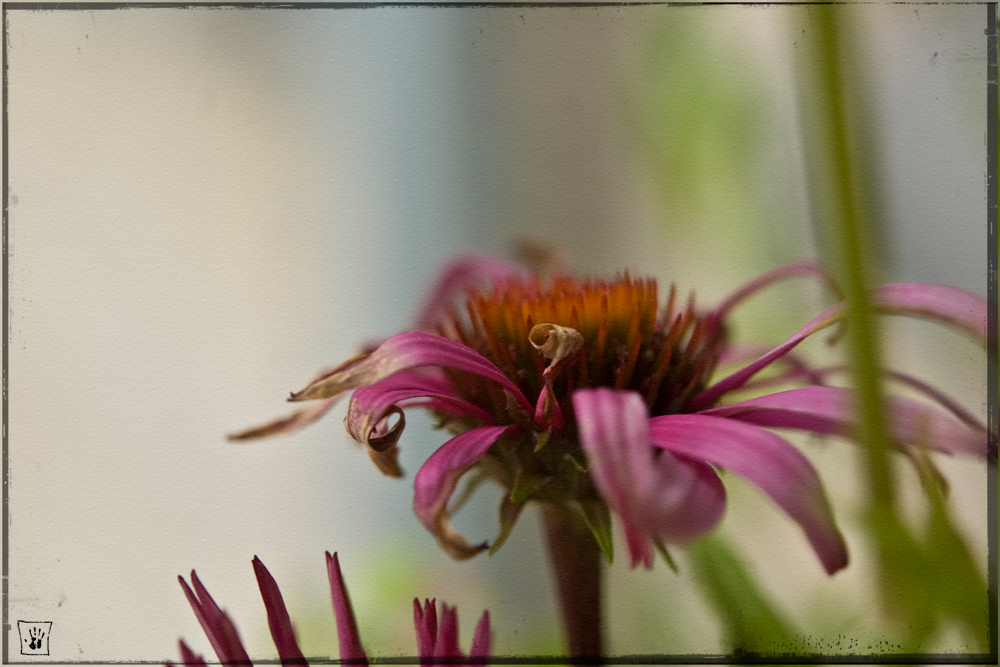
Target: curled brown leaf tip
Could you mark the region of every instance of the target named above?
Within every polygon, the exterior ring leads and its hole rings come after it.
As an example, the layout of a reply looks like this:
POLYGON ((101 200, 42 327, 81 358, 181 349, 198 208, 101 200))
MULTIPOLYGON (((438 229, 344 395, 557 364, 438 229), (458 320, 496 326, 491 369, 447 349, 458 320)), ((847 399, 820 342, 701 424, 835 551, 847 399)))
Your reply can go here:
POLYGON ((584 346, 584 340, 581 334, 573 328, 547 323, 543 323, 534 326, 529 333, 529 342, 547 358, 551 361, 550 366, 554 366, 564 359, 568 358, 577 353, 584 346))
POLYGON ((384 450, 377 450, 371 447, 366 448, 369 457, 383 475, 391 477, 400 478, 404 476, 404 474, 398 463, 399 449, 394 443, 384 450))
POLYGON ((291 434, 313 423, 323 417, 337 401, 339 397, 335 396, 318 403, 299 409, 285 416, 264 424, 227 435, 228 441, 243 442, 268 437, 291 434))

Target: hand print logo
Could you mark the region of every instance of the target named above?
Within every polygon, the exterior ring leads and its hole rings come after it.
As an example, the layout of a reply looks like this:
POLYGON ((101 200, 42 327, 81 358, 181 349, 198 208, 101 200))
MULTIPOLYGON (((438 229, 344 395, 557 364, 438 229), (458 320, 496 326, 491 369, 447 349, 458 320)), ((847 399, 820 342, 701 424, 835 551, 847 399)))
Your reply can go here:
POLYGON ((52 622, 40 622, 22 621, 18 620, 18 627, 21 644, 21 655, 49 655, 49 638, 52 622))

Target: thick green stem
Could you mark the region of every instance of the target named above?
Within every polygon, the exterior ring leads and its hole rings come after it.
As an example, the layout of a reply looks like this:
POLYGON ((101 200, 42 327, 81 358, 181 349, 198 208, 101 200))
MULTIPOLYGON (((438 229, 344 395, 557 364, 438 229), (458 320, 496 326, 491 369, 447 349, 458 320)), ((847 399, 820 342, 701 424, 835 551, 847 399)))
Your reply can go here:
POLYGON ((578 517, 553 505, 545 504, 542 511, 550 560, 555 577, 570 657, 587 659, 585 664, 598 664, 597 660, 602 656, 602 641, 601 552, 592 534, 578 517))
POLYGON ((858 439, 865 444, 869 491, 873 508, 892 513, 895 503, 895 484, 888 454, 890 447, 880 383, 880 346, 875 312, 868 291, 872 283, 873 246, 877 217, 860 186, 859 164, 865 162, 853 146, 862 142, 852 140, 854 130, 847 89, 856 83, 858 72, 845 66, 845 24, 849 13, 839 6, 819 6, 812 9, 817 48, 812 59, 812 76, 815 93, 811 114, 813 138, 822 156, 815 180, 821 218, 825 224, 825 237, 829 242, 838 275, 842 281, 850 315, 849 339, 854 385, 859 411, 858 439))

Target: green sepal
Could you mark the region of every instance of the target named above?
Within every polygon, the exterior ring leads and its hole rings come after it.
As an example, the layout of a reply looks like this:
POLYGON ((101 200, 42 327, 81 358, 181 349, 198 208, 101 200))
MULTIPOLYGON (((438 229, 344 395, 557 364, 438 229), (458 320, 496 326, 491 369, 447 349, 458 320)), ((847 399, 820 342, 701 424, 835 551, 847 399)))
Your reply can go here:
POLYGON ((545 476, 529 473, 525 473, 523 469, 519 469, 516 475, 513 486, 509 495, 510 502, 518 503, 522 503, 529 499, 532 495, 552 479, 550 476, 545 476))
POLYGON ((587 473, 587 467, 585 464, 581 463, 573 456, 570 453, 565 454, 565 458, 570 461, 577 470, 582 473, 587 473))
POLYGON ((525 503, 511 501, 509 497, 505 496, 502 500, 499 513, 501 530, 498 536, 489 549, 489 556, 493 556, 500 549, 507 539, 521 512, 525 506, 525 503))
POLYGON ((675 574, 679 574, 679 570, 675 562, 663 543, 658 539, 654 539, 654 545, 669 567, 675 574))
POLYGON ((609 564, 613 563, 613 540, 611 530, 611 522, 610 513, 606 504, 599 501, 578 502, 573 504, 579 512, 593 535, 599 547, 606 557, 609 564))
POLYGON ((539 452, 547 443, 551 435, 551 429, 547 429, 540 432, 535 432, 536 444, 534 449, 534 453, 539 452))

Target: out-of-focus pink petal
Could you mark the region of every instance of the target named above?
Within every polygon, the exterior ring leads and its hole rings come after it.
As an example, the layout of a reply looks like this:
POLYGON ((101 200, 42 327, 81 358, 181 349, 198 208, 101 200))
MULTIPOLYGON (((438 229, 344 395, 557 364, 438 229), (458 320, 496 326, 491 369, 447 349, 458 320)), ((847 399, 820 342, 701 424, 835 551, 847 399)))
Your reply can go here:
POLYGON ((187 598, 221 663, 228 665, 246 665, 251 662, 240 640, 237 629, 226 613, 220 609, 198 578, 194 570, 191 571, 191 578, 194 592, 182 577, 177 577, 187 598))
POLYGON ((326 551, 326 562, 331 591, 331 598, 337 626, 339 650, 341 660, 350 660, 354 664, 368 665, 367 657, 361 644, 355 618, 339 564, 339 560, 336 553, 332 555, 326 551))
POLYGON ((491 362, 474 350, 460 343, 437 335, 421 332, 404 332, 390 338, 372 353, 352 359, 293 395, 289 400, 298 401, 328 398, 348 390, 373 384, 401 371, 428 366, 438 366, 469 372, 498 383, 515 399, 526 416, 531 416, 533 407, 513 382, 491 362))
POLYGON ((183 663, 189 667, 207 667, 203 656, 194 653, 186 644, 183 640, 179 640, 179 647, 183 663))
MULTIPOLYGON (((873 302, 878 309, 889 314, 905 315, 930 319, 953 326, 981 343, 986 344, 986 319, 987 305, 984 299, 968 292, 947 286, 928 284, 907 283, 880 286, 873 292, 873 302)), ((784 342, 745 367, 704 390, 693 398, 689 405, 694 410, 709 408, 726 393, 741 388, 754 375, 762 369, 785 355, 808 336, 843 319, 847 313, 845 303, 839 303, 827 309, 784 342)))
MULTIPOLYGON (((805 387, 776 393, 705 411, 698 414, 735 419, 760 426, 802 429, 817 433, 850 436, 854 431, 855 412, 852 393, 848 389, 836 387, 805 387)), ((930 406, 902 397, 887 397, 886 413, 890 418, 893 437, 902 444, 912 446, 926 446, 946 452, 986 456, 987 432, 971 429, 930 406)))
POLYGON ((260 591, 266 609, 270 631, 283 666, 307 664, 305 659, 297 643, 294 631, 283 598, 275 581, 261 561, 255 556, 252 562, 260 591))
POLYGON ((713 312, 719 318, 725 317, 731 309, 750 296, 763 289, 777 282, 793 277, 806 275, 816 277, 836 294, 839 292, 829 275, 813 262, 804 261, 775 268, 755 278, 742 286, 720 304, 713 312))
POLYGON ((573 394, 573 402, 580 433, 580 443, 586 455, 591 476, 605 499, 621 518, 633 566, 641 562, 647 567, 652 567, 651 537, 672 541, 690 539, 710 529, 721 517, 725 504, 725 489, 713 470, 697 460, 654 451, 650 438, 648 412, 642 398, 635 392, 599 388, 579 390, 573 394))
POLYGON ((974 430, 986 432, 987 426, 983 422, 945 393, 914 377, 897 371, 887 370, 883 372, 886 377, 909 387, 923 394, 949 411, 968 427, 974 430))
POLYGON ((436 600, 426 600, 422 608, 418 599, 414 598, 413 602, 414 612, 414 621, 417 637, 418 651, 421 658, 433 657, 438 632, 437 623, 436 600))
POLYGON ((441 273, 420 309, 416 321, 416 328, 425 331, 431 330, 448 316, 448 310, 456 298, 463 295, 479 285, 496 283, 518 275, 521 271, 520 267, 506 261, 483 254, 466 254, 458 257, 449 262, 441 273))
MULTIPOLYGON (((469 655, 470 661, 479 658, 486 658, 489 654, 491 643, 490 617, 488 610, 484 612, 476 626, 474 636, 469 655)), ((485 665, 486 661, 480 662, 473 662, 469 664, 476 665, 485 665)))
POLYGON ((845 304, 837 304, 825 310, 784 342, 741 369, 733 373, 696 395, 689 404, 690 409, 698 410, 709 407, 719 400, 724 394, 742 387, 748 380, 765 367, 784 356, 806 338, 814 333, 830 326, 843 319, 845 311, 845 304))
POLYGON ((653 444, 664 449, 730 469, 753 483, 768 495, 802 527, 829 575, 846 566, 848 559, 846 545, 838 529, 818 475, 807 459, 784 439, 757 426, 715 416, 678 414, 651 418, 650 431, 653 444))
MULTIPOLYGON (((400 402, 416 398, 437 398, 448 402, 456 410, 474 417, 487 425, 493 421, 490 415, 481 409, 464 401, 443 376, 410 371, 402 371, 371 385, 357 389, 352 396, 345 422, 348 432, 357 440, 368 445, 371 436, 376 424, 385 417, 393 406, 400 402)), ((398 440, 402 428, 394 428, 389 431, 398 440)))
POLYGON ((463 559, 473 556, 487 548, 486 544, 472 546, 451 526, 446 507, 459 478, 483 456, 499 437, 517 427, 492 426, 475 428, 451 439, 436 450, 428 459, 415 476, 414 485, 415 489, 414 510, 417 517, 435 537, 442 548, 454 558, 463 559))
MULTIPOLYGON (((806 381, 815 384, 822 384, 824 379, 823 369, 811 367, 805 360, 793 353, 788 353, 779 360, 784 367, 776 376, 767 378, 754 382, 752 386, 756 388, 799 380, 806 381)), ((752 343, 734 345, 725 349, 720 353, 717 366, 722 367, 730 364, 747 363, 770 351, 771 347, 763 344, 752 343)), ((749 384, 743 386, 749 389, 749 384)))
POLYGON ((981 297, 963 290, 943 285, 914 283, 901 283, 881 286, 875 290, 875 303, 880 309, 893 314, 899 314, 929 319, 955 327, 981 344, 986 344, 987 301, 981 297))
POLYGON ((434 657, 455 658, 464 657, 459 647, 457 609, 442 603, 442 611, 433 655, 434 657))

